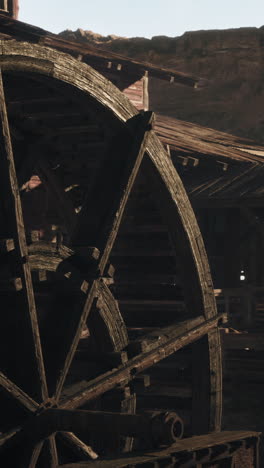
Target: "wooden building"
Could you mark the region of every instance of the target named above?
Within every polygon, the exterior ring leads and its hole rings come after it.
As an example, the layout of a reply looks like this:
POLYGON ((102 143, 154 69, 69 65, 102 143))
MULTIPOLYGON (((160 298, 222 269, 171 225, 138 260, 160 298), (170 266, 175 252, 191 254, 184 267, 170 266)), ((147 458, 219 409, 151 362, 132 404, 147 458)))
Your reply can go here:
POLYGON ((19 4, 18 0, 1 0, 0 3, 0 13, 3 14, 4 14, 15 19, 19 18, 18 17, 19 4))
POLYGON ((196 125, 158 115, 156 126, 156 131, 164 143, 169 147, 172 160, 183 181, 195 212, 204 238, 214 283, 215 293, 219 311, 225 311, 228 316, 227 328, 223 329, 222 341, 224 369, 223 376, 223 427, 231 429, 252 428, 263 431, 262 409, 263 405, 264 332, 263 327, 263 283, 263 214, 264 202, 263 198, 264 148, 248 140, 219 132, 196 125))
POLYGON ((204 239, 212 273, 216 296, 230 315, 231 323, 237 328, 256 329, 263 324, 261 309, 263 303, 264 265, 260 254, 263 250, 263 218, 264 201, 263 197, 264 147, 258 146, 249 140, 233 136, 197 125, 158 115, 155 129, 157 133, 166 146, 168 145, 172 159, 182 179, 196 214, 204 239))
POLYGON ((132 96, 133 86, 138 107, 146 107, 146 72, 193 86, 199 83, 199 79, 81 47, 63 40, 52 34, 1 16, 0 145, 0 241, 0 301, 2 309, 0 335, 0 458, 2 465, 10 468, 101 467, 143 466, 208 467, 258 467, 258 432, 221 432, 222 394, 222 371, 219 327, 226 315, 217 313, 211 277, 201 234, 185 190, 169 155, 154 132, 153 114, 149 112, 138 112, 125 95, 95 69, 101 69, 113 76, 119 75, 118 86, 132 96), (136 97, 141 86, 141 100, 136 97), (93 68, 86 64, 93 60, 93 68))

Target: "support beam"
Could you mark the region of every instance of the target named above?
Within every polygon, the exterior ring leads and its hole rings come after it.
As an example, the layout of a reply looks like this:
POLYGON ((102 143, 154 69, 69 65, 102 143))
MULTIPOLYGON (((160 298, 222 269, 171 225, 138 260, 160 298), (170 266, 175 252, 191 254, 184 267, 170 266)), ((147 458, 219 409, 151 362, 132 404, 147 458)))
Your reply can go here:
POLYGON ((77 229, 72 241, 73 245, 77 244, 81 245, 85 242, 91 245, 97 245, 102 253, 99 263, 100 272, 103 273, 113 246, 122 218, 126 204, 142 161, 146 148, 148 135, 152 127, 154 117, 152 112, 145 112, 134 117, 126 123, 126 127, 113 143, 98 182, 95 186, 93 192, 88 198, 93 200, 92 206, 88 200, 86 206, 83 207, 77 229))
MULTIPOLYGON (((152 127, 153 113, 147 112, 142 115, 140 114, 127 122, 127 127, 113 145, 105 163, 103 171, 93 191, 82 210, 75 234, 72 240, 72 245, 96 245, 101 253, 98 263, 98 270, 102 276, 108 263, 112 248, 118 232, 127 201, 133 186, 144 156, 149 133, 152 127), (93 203, 88 203, 91 198, 93 203)), ((96 284, 92 281, 85 302, 82 307, 82 312, 74 328, 75 336, 69 341, 67 354, 65 358, 64 367, 60 369, 60 376, 56 386, 56 397, 58 399, 78 344, 82 328, 90 311, 96 291, 96 284)))
POLYGON ((145 352, 159 348, 163 343, 167 343, 168 339, 172 340, 176 337, 177 338, 187 333, 194 328, 204 324, 205 320, 203 316, 200 316, 196 318, 191 320, 187 320, 164 328, 156 329, 152 332, 145 335, 139 340, 133 341, 127 347, 129 355, 138 354, 140 353, 136 352, 140 350, 145 352))
POLYGON ((83 404, 99 396, 119 384, 130 380, 137 375, 178 350, 196 341, 217 327, 218 322, 222 319, 221 315, 218 316, 203 322, 199 325, 192 326, 192 322, 190 319, 190 325, 188 331, 183 332, 180 324, 175 324, 175 331, 172 338, 169 335, 162 339, 162 344, 149 351, 146 351, 131 359, 125 364, 117 369, 115 369, 100 376, 89 383, 80 384, 80 390, 76 392, 76 386, 72 393, 70 391, 68 397, 60 403, 60 407, 67 409, 77 408, 83 404))
MULTIPOLYGON (((183 422, 175 412, 159 412, 140 414, 133 414, 113 412, 77 410, 53 409, 48 409, 37 417, 30 420, 26 423, 17 437, 19 444, 25 444, 26 447, 38 445, 42 440, 46 439, 47 444, 46 450, 55 461, 57 454, 55 439, 55 433, 59 431, 79 432, 82 431, 88 434, 100 436, 102 434, 109 434, 109 436, 113 433, 124 436, 136 437, 145 439, 147 443, 151 443, 157 445, 170 445, 182 437, 184 429, 183 422)), ((90 458, 95 459, 97 455, 86 447, 86 451, 89 452, 90 458)), ((75 438, 69 436, 72 442, 75 438)), ((57 466, 53 461, 53 465, 57 466)))

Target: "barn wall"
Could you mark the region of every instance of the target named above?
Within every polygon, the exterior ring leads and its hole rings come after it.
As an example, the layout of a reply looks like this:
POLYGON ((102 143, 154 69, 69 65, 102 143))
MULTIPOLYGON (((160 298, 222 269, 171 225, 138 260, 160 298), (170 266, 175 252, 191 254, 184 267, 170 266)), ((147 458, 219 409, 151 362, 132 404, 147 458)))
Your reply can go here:
POLYGON ((0 0, 0 12, 1 14, 6 13, 10 16, 11 16, 15 19, 19 18, 18 17, 19 5, 19 0, 0 0))
POLYGON ((148 88, 148 77, 143 76, 140 80, 139 80, 131 84, 125 88, 123 90, 124 93, 130 100, 138 110, 147 110, 149 109, 148 88))

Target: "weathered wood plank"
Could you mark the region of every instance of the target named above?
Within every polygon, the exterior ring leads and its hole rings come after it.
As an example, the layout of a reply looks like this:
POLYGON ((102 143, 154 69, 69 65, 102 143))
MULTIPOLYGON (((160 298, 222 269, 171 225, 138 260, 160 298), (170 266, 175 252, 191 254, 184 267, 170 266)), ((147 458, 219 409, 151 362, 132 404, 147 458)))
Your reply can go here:
MULTIPOLYGON (((121 412, 131 414, 135 414, 136 412, 136 406, 137 402, 135 393, 130 394, 132 395, 126 397, 125 399, 121 401, 121 412)), ((134 437, 127 437, 126 436, 124 445, 122 451, 125 452, 123 453, 132 451, 134 441, 134 437)))
MULTIPOLYGON (((136 110, 126 97, 121 93, 106 79, 92 68, 70 57, 60 53, 56 51, 33 44, 18 43, 14 41, 2 41, 2 53, 7 56, 0 58, 2 68, 6 70, 14 67, 14 63, 17 70, 24 72, 28 70, 32 73, 41 73, 44 75, 52 76, 58 80, 61 80, 83 90, 97 99, 100 104, 109 108, 113 107, 113 102, 119 103, 114 113, 119 119, 126 115, 126 120, 136 114, 136 110), (18 57, 23 55, 23 60, 18 57)), ((83 101, 83 97, 79 101, 83 101)), ((81 103, 85 106, 84 102, 81 103)))
MULTIPOLYGON (((37 68, 37 66, 39 66, 38 71, 42 72, 43 73, 49 73, 52 75, 54 72, 54 67, 49 65, 54 60, 55 62, 55 54, 53 57, 52 53, 45 52, 41 52, 42 63, 41 67, 37 60, 35 60, 31 61, 32 68, 28 65, 26 69, 30 70, 34 69, 35 71, 37 68), (45 57, 45 53, 46 53, 49 59, 49 64, 47 63, 45 65, 43 58, 45 57)), ((72 82, 72 80, 75 80, 75 85, 77 85, 81 89, 83 85, 82 81, 77 72, 77 66, 76 69, 76 74, 77 78, 74 77, 74 78, 69 75, 74 75, 73 70, 73 66, 70 60, 69 59, 69 63, 68 70, 66 71, 64 77, 62 72, 65 70, 65 65, 62 60, 58 66, 55 71, 55 75, 57 73, 56 77, 61 77, 63 76, 64 81, 72 82)), ((118 104, 118 109, 116 108, 114 109, 115 105, 111 104, 109 98, 107 104, 104 100, 103 105, 112 109, 114 114, 117 115, 121 116, 121 118, 124 122, 127 118, 127 114, 130 112, 127 107, 127 109, 125 109, 125 101, 120 100, 118 104), (122 106, 124 106, 123 110, 122 106)), ((210 308, 211 307, 210 302, 209 300, 205 301, 204 295, 201 300, 200 296, 198 301, 196 301, 196 306, 195 313, 200 315, 203 311, 203 307, 205 304, 205 306, 210 308)), ((203 256, 202 247, 200 252, 198 248, 202 246, 197 242, 196 248, 194 253, 195 259, 194 263, 199 263, 201 255, 202 256, 203 256)), ((195 282, 197 278, 197 276, 202 276, 202 270, 204 266, 201 262, 198 268, 198 274, 199 275, 194 275, 189 278, 190 282, 191 283, 192 283, 192 278, 195 277, 195 282)), ((188 245, 192 245, 192 241, 195 245, 197 231, 196 231, 192 234, 193 236, 191 242, 187 243, 188 245)), ((22 50, 20 46, 17 46, 17 49, 15 53, 19 54, 20 53, 21 55, 21 50, 22 50)), ((83 324, 82 318, 80 321, 81 324, 78 329, 80 331, 83 324)), ((71 359, 71 355, 69 353, 68 358, 68 365, 71 359)), ((92 90, 90 94, 95 95, 92 93, 96 93, 98 92, 92 90)), ((76 335, 76 337, 75 344, 77 341, 78 335, 78 331, 76 335)), ((148 145, 148 151, 152 151, 150 147, 148 145)), ((33 53, 33 51, 34 47, 32 47, 32 54, 34 55, 35 50, 33 53)), ((20 63, 21 70, 23 68, 22 63, 20 63)), ((39 61, 39 55, 38 58, 36 53, 35 58, 37 57, 39 61)), ((74 350, 75 343, 72 349, 73 352, 74 350)), ((86 92, 89 87, 89 85, 87 85, 87 87, 86 92)), ((205 289, 207 285, 204 283, 203 288, 205 284, 205 289)), ((102 102, 101 97, 100 98, 100 102, 102 102)), ((195 270, 196 266, 192 269, 195 270)), ((105 90, 103 91, 107 94, 105 90)), ((103 85, 100 87, 103 88, 103 85)), ((190 286, 190 291, 191 289, 191 285, 190 286)), ((40 54, 40 50, 38 53, 40 54)), ((83 67, 82 70, 84 72, 83 67)), ((92 88, 91 85, 90 88, 92 88)), ((175 185, 177 185, 176 182, 175 185)), ((84 315, 81 316, 84 317, 84 315)), ((14 60, 13 63, 14 65, 14 60)), ((90 78, 91 80, 91 75, 90 78)), ((162 149, 161 152, 162 154, 162 149)), ((205 276, 207 279, 206 275, 205 276)), ((48 62, 48 58, 47 61, 48 62)))
POLYGON ((99 280, 97 283, 97 291, 96 295, 97 297, 95 306, 89 314, 88 323, 88 327, 91 333, 98 344, 98 350, 112 352, 122 351, 128 345, 128 337, 126 327, 120 312, 118 304, 109 289, 105 284, 104 281, 99 280))
POLYGON ((219 431, 221 430, 222 410, 222 362, 221 341, 218 327, 213 330, 209 331, 208 336, 209 353, 210 373, 210 431, 214 430, 219 431))
MULTIPOLYGON (((210 448, 215 446, 219 446, 230 443, 232 452, 232 445, 234 442, 234 449, 237 450, 235 447, 236 441, 251 439, 256 443, 261 434, 257 432, 235 431, 226 431, 205 435, 207 436, 195 436, 190 438, 186 438, 178 441, 174 444, 166 449, 153 451, 146 451, 142 454, 137 453, 124 455, 117 458, 100 459, 100 460, 84 464, 80 463, 73 463, 65 464, 60 468, 84 468, 92 466, 95 468, 122 468, 139 464, 149 463, 153 463, 169 456, 175 456, 174 463, 175 465, 175 461, 181 461, 187 453, 196 452, 203 451, 206 448, 210 448)), ((218 460, 217 454, 213 459, 218 460)))
POLYGON ((83 460, 95 460, 98 458, 98 454, 89 446, 87 445, 83 442, 72 432, 58 432, 57 437, 61 438, 64 443, 69 446, 74 453, 80 458, 83 460))
POLYGON ((127 350, 131 353, 133 349, 135 350, 140 348, 146 352, 162 346, 163 343, 167 343, 168 339, 172 340, 181 336, 187 333, 191 330, 204 324, 205 324, 205 320, 203 316, 200 316, 196 318, 173 324, 173 325, 155 330, 144 336, 139 340, 133 341, 128 345, 127 350))
MULTIPOLYGON (((99 246, 101 254, 98 264, 98 268, 102 274, 106 268, 113 244, 115 240, 126 204, 144 155, 149 131, 153 117, 152 113, 147 113, 142 116, 138 116, 133 123, 138 131, 138 135, 135 141, 129 141, 133 148, 128 151, 128 157, 124 159, 124 153, 127 149, 127 141, 128 133, 123 134, 121 140, 123 145, 113 147, 113 153, 107 159, 103 174, 100 178, 100 187, 96 185, 94 194, 92 198, 94 202, 91 207, 90 204, 82 209, 80 222, 76 229, 76 233, 73 238, 73 244, 82 245, 86 243, 99 246), (106 198, 105 193, 109 192, 112 195, 106 198), (103 182, 104 190, 100 189, 103 182)), ((65 360, 65 364, 58 383, 56 393, 58 397, 77 346, 82 326, 79 324, 78 328, 65 360)), ((94 295, 93 283, 91 283, 91 289, 88 294, 86 302, 83 307, 83 311, 80 317, 80 323, 86 319, 92 304, 94 295)))
POLYGON ((37 463, 42 449, 44 444, 45 443, 41 441, 39 444, 37 444, 33 450, 30 462, 28 468, 36 468, 37 463))
MULTIPOLYGON (((3 191, 5 199, 5 211, 7 222, 14 236, 15 254, 17 261, 17 268, 23 284, 22 294, 24 305, 23 329, 21 325, 20 331, 24 333, 23 337, 25 345, 23 349, 20 349, 20 358, 23 359, 23 368, 24 378, 20 371, 19 377, 15 369, 11 370, 19 383, 27 391, 39 398, 46 398, 48 394, 39 334, 35 303, 34 299, 30 269, 27 259, 27 249, 21 204, 17 182, 11 141, 2 78, 2 74, 0 77, 0 149, 1 153, 0 164, 0 169, 1 187, 3 191), (31 381, 24 381, 25 377, 31 375, 31 381)), ((5 326, 1 327, 2 333, 7 334, 5 326)), ((1 340, 5 341, 4 335, 1 340)), ((2 368, 5 368, 4 362, 2 368)))
POLYGON ((121 382, 130 381, 133 377, 142 372, 176 351, 194 342, 216 327, 221 316, 218 316, 202 323, 194 328, 190 328, 187 332, 182 332, 182 328, 178 335, 176 331, 171 339, 169 335, 166 340, 160 345, 149 351, 143 352, 137 356, 131 359, 125 364, 117 369, 104 374, 88 383, 84 382, 80 387, 80 391, 73 390, 73 394, 68 396, 65 400, 61 402, 60 406, 67 409, 72 408, 76 408, 82 404, 97 397, 102 394, 111 389, 121 382))
POLYGON ((57 467, 59 464, 57 449, 55 434, 52 434, 48 439, 48 448, 50 456, 51 462, 51 467, 57 467))
POLYGON ((39 270, 46 270, 54 272, 58 270, 59 265, 69 259, 74 255, 74 251, 62 245, 58 247, 56 243, 41 241, 32 243, 28 248, 30 269, 38 271, 39 270))

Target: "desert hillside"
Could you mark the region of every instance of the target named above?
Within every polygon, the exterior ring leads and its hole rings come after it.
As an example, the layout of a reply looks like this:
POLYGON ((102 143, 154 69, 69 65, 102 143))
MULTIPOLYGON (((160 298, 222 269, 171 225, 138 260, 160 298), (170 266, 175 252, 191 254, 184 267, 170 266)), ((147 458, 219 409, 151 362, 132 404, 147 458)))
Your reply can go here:
POLYGON ((84 31, 80 29, 74 32, 68 30, 60 33, 66 38, 83 42, 136 59, 150 62, 164 67, 195 74, 210 80, 210 85, 207 89, 195 90, 171 84, 154 79, 150 79, 150 107, 155 111, 229 132, 253 138, 264 143, 264 27, 258 28, 248 28, 187 32, 179 37, 171 38, 163 36, 154 37, 150 39, 140 38, 121 38, 114 36, 103 37, 90 31, 84 31))

